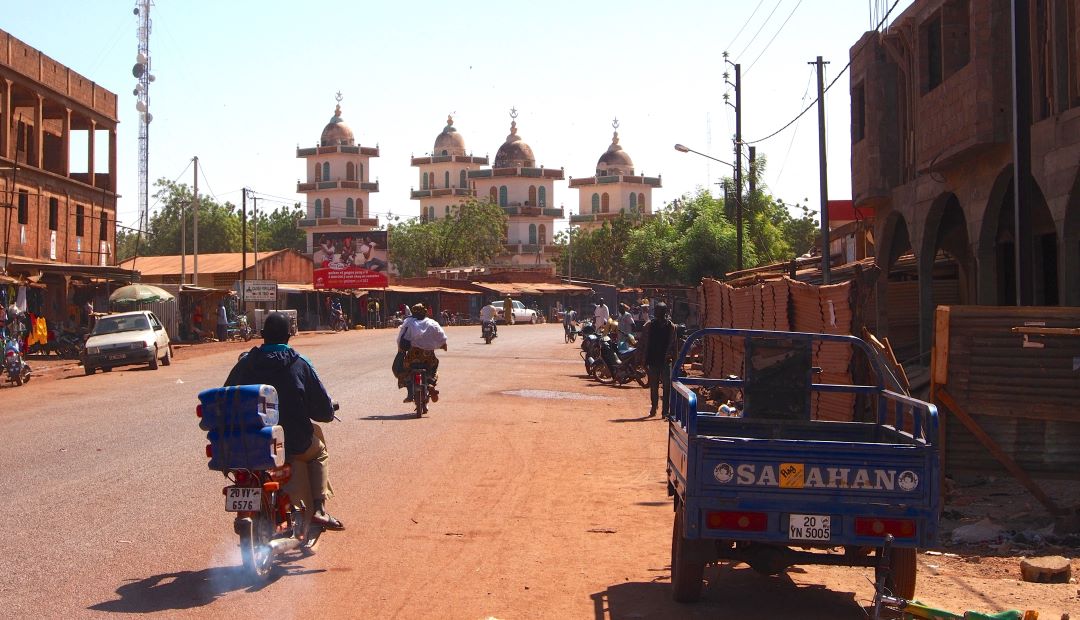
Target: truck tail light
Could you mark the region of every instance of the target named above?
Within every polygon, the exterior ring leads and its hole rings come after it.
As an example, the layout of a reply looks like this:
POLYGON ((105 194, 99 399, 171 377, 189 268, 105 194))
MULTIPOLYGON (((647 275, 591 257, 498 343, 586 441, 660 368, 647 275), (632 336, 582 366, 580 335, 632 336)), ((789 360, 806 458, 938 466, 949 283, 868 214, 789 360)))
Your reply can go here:
POLYGON ((897 538, 914 538, 917 530, 915 521, 906 519, 885 519, 866 517, 857 517, 854 522, 855 531, 857 535, 862 536, 884 537, 889 534, 897 538))
POLYGON ((205 447, 206 458, 213 458, 212 444, 208 444, 205 447))
POLYGON ((766 530, 768 525, 768 514, 760 512, 734 511, 715 511, 706 513, 706 523, 708 528, 715 529, 758 532, 766 530))
POLYGON ((203 409, 201 404, 198 404, 196 408, 196 414, 197 418, 202 418, 203 416, 203 409))

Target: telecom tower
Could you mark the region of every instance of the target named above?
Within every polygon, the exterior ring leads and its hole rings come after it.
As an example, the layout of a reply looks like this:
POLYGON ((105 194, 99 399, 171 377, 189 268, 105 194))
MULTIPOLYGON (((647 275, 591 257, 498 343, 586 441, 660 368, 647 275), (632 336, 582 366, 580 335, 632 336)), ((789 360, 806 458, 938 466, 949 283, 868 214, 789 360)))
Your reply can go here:
POLYGON ((136 108, 140 115, 139 132, 139 169, 138 173, 139 193, 139 214, 138 233, 140 237, 148 227, 148 127, 152 119, 149 109, 149 85, 155 78, 150 72, 149 39, 152 23, 150 17, 150 8, 153 0, 138 0, 134 12, 138 21, 137 35, 138 41, 138 53, 132 72, 137 81, 133 94, 137 97, 136 108))

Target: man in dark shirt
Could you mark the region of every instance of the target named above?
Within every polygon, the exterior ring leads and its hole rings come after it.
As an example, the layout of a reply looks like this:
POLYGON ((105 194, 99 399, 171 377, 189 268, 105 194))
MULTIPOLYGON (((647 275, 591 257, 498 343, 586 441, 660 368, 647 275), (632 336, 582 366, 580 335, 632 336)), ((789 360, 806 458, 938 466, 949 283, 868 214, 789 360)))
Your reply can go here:
POLYGON ((675 355, 676 339, 676 327, 668 318, 668 307, 662 302, 655 305, 655 318, 645 325, 642 346, 645 351, 645 362, 647 369, 651 403, 650 417, 656 415, 659 397, 658 391, 662 384, 663 387, 662 416, 666 418, 669 414, 669 395, 671 388, 671 363, 675 355))
POLYGON ((268 315, 262 327, 264 344, 244 354, 231 371, 225 383, 225 386, 259 384, 271 384, 278 392, 280 424, 284 430, 286 460, 292 467, 292 476, 285 489, 297 505, 302 501, 314 510, 310 521, 327 529, 336 530, 344 529, 342 523, 325 511, 324 503, 333 494, 328 478, 328 455, 322 430, 311 421, 330 422, 335 418, 333 404, 324 386, 308 360, 289 347, 290 322, 286 314, 274 312, 268 315))

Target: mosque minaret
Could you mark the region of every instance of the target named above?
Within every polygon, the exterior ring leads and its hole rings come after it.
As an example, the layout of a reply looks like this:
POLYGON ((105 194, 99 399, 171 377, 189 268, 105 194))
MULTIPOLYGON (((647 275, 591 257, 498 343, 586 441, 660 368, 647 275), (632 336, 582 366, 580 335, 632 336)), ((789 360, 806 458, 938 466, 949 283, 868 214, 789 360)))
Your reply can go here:
POLYGON ((510 133, 497 152, 492 169, 470 170, 467 175, 474 184, 476 195, 481 198, 487 197, 501 207, 508 217, 505 252, 496 260, 503 265, 529 267, 539 265, 549 268, 558 250, 553 241, 555 220, 564 218, 563 208, 552 205, 555 180, 564 180, 563 169, 537 167, 532 148, 517 135, 517 110, 512 108, 510 133))
POLYGON ((370 216, 369 193, 380 191, 378 183, 370 181, 369 159, 380 156, 378 147, 359 146, 355 141, 354 133, 341 117, 341 92, 336 95, 337 104, 333 116, 322 132, 318 147, 297 148, 297 158, 305 158, 306 180, 297 184, 297 192, 306 195, 306 216, 298 222, 298 226, 306 231, 308 253, 313 253, 313 238, 321 233, 335 232, 364 232, 378 228, 378 218, 370 216))
POLYGON ((618 131, 619 123, 616 118, 612 124, 614 132, 611 144, 598 160, 594 176, 583 178, 570 178, 569 188, 577 188, 579 192, 578 214, 570 217, 570 224, 588 230, 598 228, 606 221, 613 220, 623 213, 648 217, 652 212, 652 189, 661 187, 661 178, 636 175, 631 157, 620 145, 618 131))
POLYGON ((458 205, 476 196, 468 177, 469 172, 480 169, 488 165, 488 157, 474 157, 466 153, 464 138, 453 125, 453 116, 449 116, 444 130, 436 137, 430 156, 411 158, 411 165, 419 169, 419 189, 411 190, 411 199, 420 200, 420 212, 423 219, 430 221, 451 216, 458 205))

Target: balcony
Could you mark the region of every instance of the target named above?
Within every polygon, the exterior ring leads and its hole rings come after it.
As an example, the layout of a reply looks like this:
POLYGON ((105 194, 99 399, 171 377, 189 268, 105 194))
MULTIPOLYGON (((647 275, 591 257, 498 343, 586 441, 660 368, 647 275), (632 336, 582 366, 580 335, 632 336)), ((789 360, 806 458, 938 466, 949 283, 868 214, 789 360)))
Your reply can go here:
POLYGON ((357 145, 348 146, 344 145, 338 145, 334 146, 323 146, 303 148, 297 148, 296 155, 299 158, 338 153, 363 155, 371 157, 379 157, 379 149, 376 147, 364 147, 357 145))
POLYGON ((475 195, 471 189, 454 187, 455 188, 445 188, 418 190, 411 190, 411 199, 417 199, 433 197, 451 196, 466 197, 470 197, 475 195))
POLYGON ((541 245, 537 244, 517 243, 504 243, 504 249, 507 253, 514 254, 534 254, 541 253, 549 255, 557 253, 561 251, 561 246, 550 244, 541 245))
POLYGON ((596 176, 571 179, 569 183, 569 187, 574 188, 594 185, 616 183, 623 183, 644 185, 657 188, 662 187, 662 181, 660 177, 630 176, 626 175, 611 175, 607 176, 596 176))
POLYGON ((502 207, 504 211, 508 216, 530 217, 552 217, 558 219, 562 219, 565 211, 561 208, 544 208, 536 206, 531 206, 526 203, 524 204, 518 202, 516 203, 509 203, 502 207))
POLYGON ((336 180, 334 181, 324 181, 297 183, 297 193, 305 193, 318 190, 349 189, 357 189, 369 192, 379 192, 379 182, 361 182, 354 180, 336 180))
POLYGON ((411 166, 418 166, 437 163, 457 163, 473 165, 488 165, 488 157, 478 157, 459 155, 452 156, 446 155, 435 156, 415 157, 411 158, 411 166))
POLYGON ((341 217, 337 218, 305 218, 298 221, 297 228, 316 229, 331 227, 354 226, 361 226, 374 228, 378 226, 379 222, 378 218, 356 218, 341 217))

